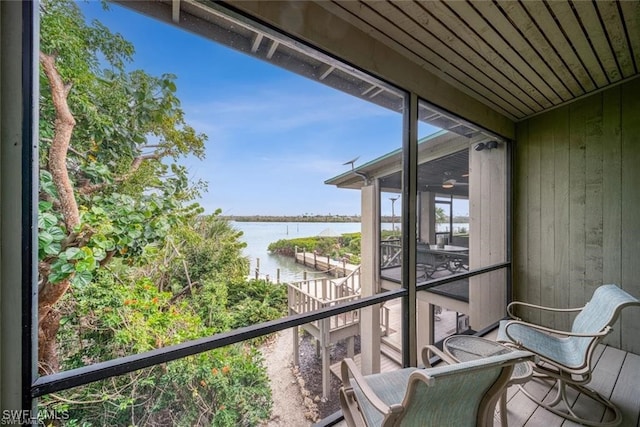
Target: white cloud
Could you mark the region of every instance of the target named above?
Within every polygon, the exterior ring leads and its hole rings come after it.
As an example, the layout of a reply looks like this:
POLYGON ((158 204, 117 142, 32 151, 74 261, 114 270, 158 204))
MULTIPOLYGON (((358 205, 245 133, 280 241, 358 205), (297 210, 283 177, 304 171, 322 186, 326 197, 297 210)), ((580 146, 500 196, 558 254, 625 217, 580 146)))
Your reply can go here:
POLYGON ((392 113, 372 104, 338 93, 308 93, 308 90, 303 93, 286 93, 268 88, 259 88, 246 94, 246 89, 240 93, 225 93, 222 98, 203 104, 184 105, 190 121, 196 126, 198 130, 212 135, 224 134, 235 130, 250 131, 255 134, 264 133, 276 133, 290 131, 310 126, 339 126, 360 119, 377 117, 392 113))

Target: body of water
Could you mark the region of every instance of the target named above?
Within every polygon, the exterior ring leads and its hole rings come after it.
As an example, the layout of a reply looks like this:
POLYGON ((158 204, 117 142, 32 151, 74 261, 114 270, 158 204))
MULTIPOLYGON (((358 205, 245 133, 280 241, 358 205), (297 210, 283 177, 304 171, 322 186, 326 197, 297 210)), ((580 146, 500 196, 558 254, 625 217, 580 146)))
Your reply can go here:
POLYGON ((254 278, 259 258, 259 277, 264 278, 268 277, 275 282, 278 268, 280 271, 280 282, 288 282, 302 280, 305 270, 309 278, 320 275, 320 273, 294 262, 293 258, 269 253, 267 249, 270 243, 283 239, 290 239, 316 236, 328 229, 338 234, 357 232, 361 232, 360 223, 288 222, 230 222, 234 227, 243 232, 242 240, 248 245, 244 250, 244 255, 248 257, 250 262, 250 276, 254 278))
MULTIPOLYGON (((361 223, 309 222, 241 222, 231 221, 233 227, 243 232, 242 240, 248 245, 244 250, 244 255, 248 257, 250 262, 249 277, 255 277, 259 262, 258 278, 268 278, 272 281, 276 281, 278 269, 280 269, 280 282, 290 282, 302 280, 305 270, 309 278, 321 276, 318 272, 295 262, 293 258, 269 253, 267 249, 270 243, 283 239, 290 239, 316 236, 329 229, 333 233, 337 234, 361 232, 361 223)), ((454 224, 454 231, 460 227, 468 227, 468 224, 454 224)), ((391 229, 391 223, 385 223, 381 225, 383 229, 391 229)), ((438 224, 446 226, 437 231, 448 231, 448 224, 438 224)), ((395 223, 395 228, 399 229, 399 224, 395 223)))

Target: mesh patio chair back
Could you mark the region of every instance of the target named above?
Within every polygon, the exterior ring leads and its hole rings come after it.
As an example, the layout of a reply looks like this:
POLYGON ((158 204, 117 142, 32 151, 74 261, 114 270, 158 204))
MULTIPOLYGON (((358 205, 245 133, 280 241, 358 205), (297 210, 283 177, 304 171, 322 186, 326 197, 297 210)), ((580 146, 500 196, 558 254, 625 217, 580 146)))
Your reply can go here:
POLYGON ((531 358, 532 354, 528 352, 515 351, 474 361, 426 369, 408 368, 390 372, 364 376, 354 375, 354 380, 345 380, 343 371, 343 381, 345 385, 341 391, 341 401, 345 418, 350 426, 422 426, 479 426, 492 425, 495 406, 510 377, 514 364, 531 358), (382 401, 389 411, 380 411, 371 401, 371 394, 382 401))

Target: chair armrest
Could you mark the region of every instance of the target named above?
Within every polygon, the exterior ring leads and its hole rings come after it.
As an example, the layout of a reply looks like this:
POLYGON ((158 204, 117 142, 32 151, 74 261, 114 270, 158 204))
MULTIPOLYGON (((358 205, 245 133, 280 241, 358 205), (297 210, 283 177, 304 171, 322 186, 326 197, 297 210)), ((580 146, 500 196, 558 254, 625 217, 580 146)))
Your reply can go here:
POLYGON ((514 301, 507 305, 507 313, 510 318, 517 320, 522 320, 514 314, 512 310, 514 308, 517 306, 522 306, 546 311, 559 312, 573 312, 580 311, 584 309, 584 307, 563 309, 543 306, 527 303, 518 301, 514 301))
POLYGON ((504 331, 508 338, 513 342, 519 345, 524 345, 520 341, 516 339, 509 334, 509 327, 515 324, 519 324, 530 328, 560 336, 561 337, 579 337, 594 338, 606 336, 610 332, 612 328, 610 326, 606 326, 603 330, 597 333, 590 334, 582 333, 576 333, 568 331, 559 330, 553 329, 519 320, 512 320, 508 321, 504 327, 504 331))
POLYGON ((434 346, 432 345, 428 345, 422 348, 421 354, 422 362, 427 368, 431 368, 432 366, 430 362, 431 354, 438 357, 447 364, 451 365, 452 364, 458 363, 457 361, 434 346))
POLYGON ((402 405, 388 405, 379 398, 368 385, 365 378, 360 372, 354 361, 350 358, 345 358, 341 364, 341 373, 343 385, 346 393, 353 393, 353 387, 350 380, 350 376, 359 387, 366 398, 374 408, 385 416, 389 414, 400 412, 402 411, 402 405))

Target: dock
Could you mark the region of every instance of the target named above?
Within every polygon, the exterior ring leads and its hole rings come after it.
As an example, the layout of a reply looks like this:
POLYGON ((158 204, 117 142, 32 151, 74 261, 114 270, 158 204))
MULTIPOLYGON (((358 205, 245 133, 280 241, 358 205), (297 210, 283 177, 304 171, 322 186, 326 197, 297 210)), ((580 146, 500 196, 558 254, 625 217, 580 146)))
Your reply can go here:
POLYGON ((319 255, 315 252, 308 252, 302 251, 297 248, 294 256, 295 262, 335 277, 346 277, 350 275, 359 268, 359 265, 350 264, 344 260, 334 260, 329 256, 319 255))

